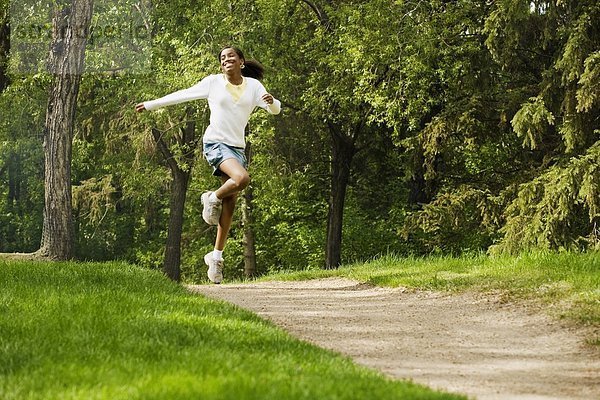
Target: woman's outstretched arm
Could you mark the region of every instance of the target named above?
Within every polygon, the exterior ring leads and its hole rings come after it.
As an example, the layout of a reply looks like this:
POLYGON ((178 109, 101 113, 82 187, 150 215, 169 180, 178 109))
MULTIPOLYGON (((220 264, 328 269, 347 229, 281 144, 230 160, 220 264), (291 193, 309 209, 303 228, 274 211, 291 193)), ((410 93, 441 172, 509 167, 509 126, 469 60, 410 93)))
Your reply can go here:
POLYGON ((185 102, 200 99, 208 98, 209 90, 210 88, 211 76, 205 78, 195 85, 189 88, 180 90, 157 99, 137 104, 135 108, 139 112, 146 110, 151 111, 160 108, 185 102))

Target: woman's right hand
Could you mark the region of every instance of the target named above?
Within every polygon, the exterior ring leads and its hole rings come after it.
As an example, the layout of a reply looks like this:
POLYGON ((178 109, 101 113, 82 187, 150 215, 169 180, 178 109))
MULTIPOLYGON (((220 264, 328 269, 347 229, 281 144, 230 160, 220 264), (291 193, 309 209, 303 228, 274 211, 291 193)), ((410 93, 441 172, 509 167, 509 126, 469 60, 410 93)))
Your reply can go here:
POLYGON ((147 109, 145 108, 144 104, 145 103, 140 103, 136 105, 135 108, 137 112, 141 112, 147 109))

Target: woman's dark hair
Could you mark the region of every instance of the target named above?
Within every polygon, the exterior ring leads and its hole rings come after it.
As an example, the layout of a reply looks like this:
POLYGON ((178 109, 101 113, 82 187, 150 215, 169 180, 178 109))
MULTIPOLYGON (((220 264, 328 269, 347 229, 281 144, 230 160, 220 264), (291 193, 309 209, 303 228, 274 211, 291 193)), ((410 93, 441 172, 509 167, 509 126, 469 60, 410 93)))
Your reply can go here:
POLYGON ((231 46, 227 46, 222 48, 218 55, 219 63, 221 59, 221 53, 226 49, 233 49, 240 59, 244 59, 244 67, 241 71, 243 76, 253 78, 258 80, 262 80, 264 76, 264 67, 258 61, 251 59, 246 59, 243 53, 239 48, 231 46))

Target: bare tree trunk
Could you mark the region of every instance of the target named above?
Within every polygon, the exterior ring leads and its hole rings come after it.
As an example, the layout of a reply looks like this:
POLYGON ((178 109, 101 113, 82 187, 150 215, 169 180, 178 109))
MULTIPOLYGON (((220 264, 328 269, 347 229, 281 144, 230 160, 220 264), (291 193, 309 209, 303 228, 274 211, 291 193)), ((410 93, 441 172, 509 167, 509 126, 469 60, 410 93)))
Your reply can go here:
POLYGON ((8 203, 10 207, 16 206, 20 202, 21 196, 22 167, 21 162, 21 158, 19 153, 11 151, 8 157, 8 166, 7 170, 8 174, 8 203))
MULTIPOLYGON (((246 277, 251 277, 255 276, 257 272, 256 261, 256 247, 255 236, 253 228, 254 219, 253 216, 253 192, 252 185, 250 185, 244 190, 242 213, 242 222, 244 230, 243 240, 244 252, 244 273, 246 277)), ((248 163, 250 164, 252 157, 252 152, 251 143, 247 141, 245 152, 248 163)))
POLYGON ((427 182, 425 178, 425 170, 423 166, 424 160, 423 152, 419 149, 416 149, 413 158, 413 171, 409 183, 409 191, 408 204, 415 209, 419 208, 424 204, 428 203, 431 199, 427 192, 427 182))
POLYGON ((45 171, 45 201, 41 247, 37 254, 54 259, 68 260, 74 256, 74 231, 72 213, 71 175, 72 143, 77 98, 84 64, 85 50, 93 8, 93 0, 73 0, 72 2, 60 3, 53 17, 53 37, 49 57, 49 67, 54 76, 47 107, 44 137, 45 171))
POLYGON ((168 228, 163 267, 163 271, 172 281, 180 282, 181 246, 181 241, 183 226, 185 202, 192 168, 194 161, 194 154, 196 146, 196 126, 195 121, 191 120, 191 109, 187 109, 186 113, 188 120, 186 127, 182 130, 181 135, 175 137, 176 142, 183 150, 183 165, 178 164, 173 153, 165 142, 162 136, 162 132, 156 129, 152 129, 152 133, 159 149, 163 155, 171 171, 172 177, 170 201, 170 210, 168 228))
POLYGON ((185 202, 190 175, 190 173, 180 169, 173 172, 173 180, 171 184, 170 206, 170 210, 163 268, 164 273, 172 280, 178 282, 180 281, 181 247, 181 240, 183 227, 185 202))
POLYGON ((9 79, 7 74, 8 64, 8 57, 10 50, 10 37, 9 16, 8 12, 9 8, 8 2, 7 2, 4 9, 0 11, 0 93, 7 87, 9 83, 9 79))
POLYGON ((325 269, 334 269, 339 267, 341 263, 342 235, 344 207, 347 188, 349 181, 352 161, 356 151, 354 144, 351 138, 343 134, 338 126, 330 125, 329 129, 332 137, 331 191, 329 203, 326 250, 326 260, 325 269))

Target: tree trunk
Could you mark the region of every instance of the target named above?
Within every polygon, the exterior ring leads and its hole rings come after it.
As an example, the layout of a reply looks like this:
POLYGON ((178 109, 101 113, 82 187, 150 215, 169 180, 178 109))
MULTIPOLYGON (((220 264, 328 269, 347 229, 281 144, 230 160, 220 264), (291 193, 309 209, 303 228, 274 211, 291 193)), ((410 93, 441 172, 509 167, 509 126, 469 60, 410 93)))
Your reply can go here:
POLYGON ((9 85, 9 81, 7 73, 8 65, 8 58, 10 50, 10 34, 9 19, 8 10, 9 6, 7 1, 6 6, 6 10, 0 10, 0 93, 9 85))
POLYGON ((8 174, 8 203, 11 208, 14 206, 18 206, 21 196, 21 189, 22 173, 21 158, 19 154, 11 151, 8 158, 8 166, 7 170, 8 174))
POLYGON ((163 268, 164 273, 172 280, 178 282, 180 281, 181 245, 181 241, 183 225, 185 201, 186 197, 190 174, 180 169, 173 172, 173 179, 171 184, 170 207, 170 211, 163 268))
POLYGON ((413 156, 412 169, 412 174, 409 183, 409 188, 408 205, 415 209, 419 209, 422 205, 427 203, 431 200, 427 192, 427 182, 425 178, 424 157, 421 149, 416 149, 413 156))
MULTIPOLYGON (((412 162, 412 174, 409 183, 409 190, 408 205, 415 210, 421 209, 424 204, 430 203, 433 199, 437 191, 437 178, 427 179, 426 174, 424 150, 418 146, 414 151, 412 162)), ((434 160, 434 170, 436 173, 443 172, 443 160, 438 154, 434 160)))
POLYGON ((341 263, 342 235, 344 207, 347 188, 349 182, 352 160, 356 152, 354 144, 350 137, 344 135, 338 127, 330 126, 330 130, 332 139, 331 190, 329 206, 327 232, 326 255, 325 269, 334 269, 339 267, 341 263))
POLYGON ((69 3, 60 5, 54 15, 52 42, 49 55, 49 67, 54 76, 50 91, 46 115, 44 138, 45 172, 45 204, 43 218, 42 239, 39 254, 46 257, 63 260, 73 258, 74 232, 72 213, 71 173, 72 143, 77 97, 84 63, 85 49, 93 8, 93 0, 74 0, 69 3))
POLYGON ((159 149, 163 155, 171 171, 172 177, 170 201, 170 211, 163 267, 163 271, 172 281, 180 282, 181 247, 185 202, 192 168, 194 161, 194 155, 196 144, 196 128, 195 121, 191 120, 191 115, 192 109, 187 109, 186 114, 188 121, 186 128, 182 130, 181 135, 175 138, 178 144, 183 150, 183 161, 185 165, 178 164, 173 153, 162 138, 162 132, 156 129, 152 129, 152 133, 159 149))
MULTIPOLYGON (((252 185, 250 185, 244 190, 242 213, 242 222, 244 230, 243 240, 244 252, 244 275, 249 278, 255 276, 257 272, 256 261, 256 247, 255 236, 253 228, 254 219, 253 216, 253 192, 252 185)), ((248 164, 251 162, 252 154, 251 143, 247 142, 245 151, 248 164)))

